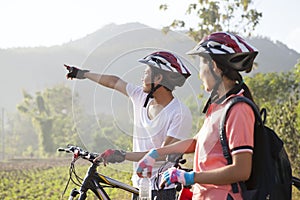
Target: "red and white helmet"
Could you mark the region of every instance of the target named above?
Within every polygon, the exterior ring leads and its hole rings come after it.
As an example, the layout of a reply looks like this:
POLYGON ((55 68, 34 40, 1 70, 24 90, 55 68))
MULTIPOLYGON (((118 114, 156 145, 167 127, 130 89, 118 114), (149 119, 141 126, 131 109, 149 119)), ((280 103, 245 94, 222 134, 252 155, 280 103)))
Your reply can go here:
POLYGON ((255 58, 258 53, 258 50, 239 36, 235 34, 231 33, 223 32, 217 32, 209 35, 197 44, 195 48, 186 53, 192 55, 209 55, 214 61, 220 65, 239 71, 244 71, 248 72, 251 71, 253 64, 255 58))
POLYGON ((142 59, 139 59, 138 61, 145 64, 149 65, 149 66, 158 68, 165 71, 179 73, 185 77, 186 78, 188 78, 191 74, 187 68, 179 58, 175 55, 169 52, 163 51, 158 51, 148 55, 142 59))

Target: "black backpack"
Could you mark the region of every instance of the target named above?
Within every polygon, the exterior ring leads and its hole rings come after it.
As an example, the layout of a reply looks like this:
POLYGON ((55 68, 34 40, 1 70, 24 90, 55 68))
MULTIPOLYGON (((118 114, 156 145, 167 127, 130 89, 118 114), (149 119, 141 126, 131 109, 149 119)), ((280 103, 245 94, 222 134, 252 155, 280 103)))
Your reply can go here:
POLYGON ((233 193, 238 193, 238 183, 242 191, 243 200, 265 200, 269 199, 274 200, 290 200, 292 191, 292 171, 290 162, 283 145, 282 141, 273 130, 265 126, 264 123, 267 115, 264 108, 261 113, 258 111, 257 107, 252 101, 245 97, 238 96, 231 98, 225 108, 225 110, 220 123, 220 138, 224 156, 229 164, 232 164, 232 160, 225 131, 226 116, 231 107, 240 102, 244 102, 250 105, 254 111, 256 120, 255 119, 254 138, 254 146, 252 160, 252 169, 250 178, 246 181, 232 184, 233 193), (264 121, 260 116, 264 114, 264 121))

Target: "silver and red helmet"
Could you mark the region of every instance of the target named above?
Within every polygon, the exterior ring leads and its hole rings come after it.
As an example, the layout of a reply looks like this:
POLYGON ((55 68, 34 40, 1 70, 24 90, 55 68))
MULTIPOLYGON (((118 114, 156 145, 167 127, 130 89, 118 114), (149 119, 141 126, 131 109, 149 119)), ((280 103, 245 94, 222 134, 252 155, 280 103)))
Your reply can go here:
POLYGON ((183 63, 177 56, 172 53, 164 51, 157 51, 138 60, 138 61, 147 65, 151 67, 152 68, 152 72, 155 71, 160 71, 158 72, 164 74, 163 79, 160 84, 154 86, 154 73, 151 74, 151 89, 147 96, 146 101, 145 99, 144 107, 146 107, 150 98, 153 98, 153 94, 156 90, 162 86, 166 88, 171 91, 177 86, 181 87, 185 82, 185 81, 191 74, 187 68, 183 63))
POLYGON ((187 54, 192 55, 201 55, 205 56, 209 55, 217 64, 222 66, 226 68, 230 68, 234 70, 250 72, 252 68, 254 60, 258 53, 258 50, 239 36, 235 34, 226 32, 217 32, 209 35, 201 40, 191 51, 187 52, 187 54))
POLYGON ((148 65, 152 67, 155 67, 162 70, 169 72, 173 72, 178 73, 182 75, 186 78, 188 78, 191 74, 187 68, 183 63, 177 56, 172 53, 164 51, 157 51, 148 55, 143 58, 138 60, 140 62, 148 65))

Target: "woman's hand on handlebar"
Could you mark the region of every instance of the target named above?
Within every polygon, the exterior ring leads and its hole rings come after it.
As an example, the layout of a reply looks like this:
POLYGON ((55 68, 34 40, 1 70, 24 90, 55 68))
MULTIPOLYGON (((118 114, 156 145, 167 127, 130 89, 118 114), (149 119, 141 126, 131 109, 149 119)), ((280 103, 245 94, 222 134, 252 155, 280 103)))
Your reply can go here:
POLYGON ((190 185, 194 184, 194 176, 195 172, 191 171, 189 172, 183 171, 185 170, 178 169, 174 167, 170 168, 166 171, 163 174, 162 180, 160 186, 162 188, 163 188, 172 184, 172 183, 176 183, 178 182, 183 184, 184 185, 190 185))

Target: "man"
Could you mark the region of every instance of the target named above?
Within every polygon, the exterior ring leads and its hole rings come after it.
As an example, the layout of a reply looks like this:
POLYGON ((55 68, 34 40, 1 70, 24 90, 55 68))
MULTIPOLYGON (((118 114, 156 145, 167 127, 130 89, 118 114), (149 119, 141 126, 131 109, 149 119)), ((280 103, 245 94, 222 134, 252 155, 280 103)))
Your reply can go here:
MULTIPOLYGON (((188 108, 174 96, 172 92, 176 86, 182 87, 186 79, 191 75, 189 71, 182 61, 175 55, 169 52, 163 51, 159 51, 151 54, 138 61, 147 65, 142 78, 142 86, 138 86, 127 82, 116 76, 112 75, 98 74, 92 73, 87 70, 83 70, 65 65, 68 71, 67 78, 89 79, 99 84, 117 91, 129 97, 133 104, 134 118, 133 141, 133 152, 146 152, 153 148, 161 147, 183 139, 187 138, 191 132, 192 124, 192 119, 191 114, 188 108)), ((105 162, 121 162, 124 160, 137 161, 143 157, 135 153, 109 149, 104 152, 98 159, 104 159, 105 162)), ((156 196, 160 199, 175 199, 176 192, 174 186, 168 187, 161 192, 158 192, 158 188, 155 183, 155 175, 161 163, 158 163, 153 169, 154 172, 151 178, 152 182, 152 199, 156 196)), ((138 187, 140 179, 135 173, 132 178, 133 186, 138 187)), ((136 168, 136 163, 134 163, 134 172, 136 168)), ((132 199, 138 199, 135 195, 132 199)))

